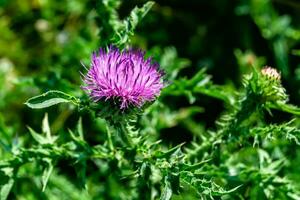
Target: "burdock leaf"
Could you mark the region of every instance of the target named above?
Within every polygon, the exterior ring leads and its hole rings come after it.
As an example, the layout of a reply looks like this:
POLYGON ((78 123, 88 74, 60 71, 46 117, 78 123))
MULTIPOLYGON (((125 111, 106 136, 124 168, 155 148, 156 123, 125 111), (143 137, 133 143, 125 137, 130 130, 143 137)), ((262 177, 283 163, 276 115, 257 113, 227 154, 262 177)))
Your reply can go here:
POLYGON ((79 100, 75 97, 60 91, 58 91, 52 90, 54 91, 49 91, 41 95, 30 98, 25 104, 29 107, 33 109, 40 109, 45 108, 61 103, 72 103, 75 105, 79 105, 79 100))

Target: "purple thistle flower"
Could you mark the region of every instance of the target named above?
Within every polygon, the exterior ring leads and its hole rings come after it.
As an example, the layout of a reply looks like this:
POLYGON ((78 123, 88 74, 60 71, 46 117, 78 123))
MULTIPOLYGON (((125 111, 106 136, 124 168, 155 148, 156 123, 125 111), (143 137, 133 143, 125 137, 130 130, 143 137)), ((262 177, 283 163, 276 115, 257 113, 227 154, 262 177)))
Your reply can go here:
POLYGON ((111 47, 106 51, 101 48, 98 53, 93 53, 91 60, 91 67, 83 79, 85 86, 81 87, 88 92, 90 96, 94 101, 114 99, 118 99, 120 102, 120 108, 122 109, 126 108, 131 104, 140 107, 146 102, 154 100, 159 94, 164 85, 162 79, 163 74, 159 69, 159 64, 152 62, 152 58, 145 59, 144 52, 135 50, 119 51, 117 48, 111 47))

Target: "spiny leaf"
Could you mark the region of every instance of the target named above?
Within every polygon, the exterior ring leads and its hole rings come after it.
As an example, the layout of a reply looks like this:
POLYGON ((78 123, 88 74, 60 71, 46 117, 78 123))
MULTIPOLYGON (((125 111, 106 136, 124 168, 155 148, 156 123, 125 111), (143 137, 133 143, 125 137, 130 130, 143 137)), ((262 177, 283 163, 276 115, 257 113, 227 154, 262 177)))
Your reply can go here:
POLYGON ((156 152, 155 157, 158 158, 167 158, 171 156, 173 154, 179 150, 180 150, 180 148, 185 144, 183 143, 181 144, 180 144, 165 152, 156 152))
MULTIPOLYGON (((190 65, 190 61, 188 59, 182 58, 178 58, 178 54, 177 53, 176 48, 172 47, 166 47, 162 52, 158 52, 158 54, 161 54, 160 62, 159 62, 161 67, 166 73, 166 80, 171 81, 173 82, 177 77, 180 71, 190 65)), ((160 49, 158 48, 154 50, 156 50, 160 51, 160 49)))
POLYGON ((34 131, 31 127, 26 127, 30 130, 29 131, 34 139, 35 140, 40 144, 45 144, 49 143, 48 139, 44 137, 40 134, 34 131))
POLYGON ((296 120, 294 120, 289 121, 289 122, 277 125, 271 125, 273 124, 263 127, 257 127, 250 130, 250 135, 258 137, 258 136, 267 139, 269 139, 274 140, 272 139, 280 140, 284 139, 288 140, 292 140, 298 145, 300 145, 300 129, 296 128, 293 123, 296 120))
POLYGON ((117 31, 115 36, 114 39, 114 43, 118 46, 122 46, 128 42, 130 36, 134 35, 134 31, 136 27, 143 17, 147 14, 154 4, 154 2, 150 1, 146 3, 140 8, 136 7, 131 11, 131 12, 128 18, 123 21, 121 25, 121 28, 117 31))
POLYGON ((46 118, 47 114, 43 120, 43 123, 42 128, 46 135, 44 137, 43 135, 38 133, 32 129, 32 128, 28 126, 27 128, 28 128, 33 138, 40 144, 53 144, 58 138, 58 136, 51 136, 50 130, 47 117, 46 118))
POLYGON ((195 102, 196 100, 196 94, 202 94, 216 98, 222 100, 228 104, 230 105, 234 105, 234 100, 231 88, 222 86, 214 85, 211 80, 211 76, 206 74, 205 69, 201 69, 203 70, 200 70, 190 79, 183 78, 176 80, 162 91, 162 96, 179 96, 183 95, 187 97, 187 98, 191 104, 195 102))
POLYGON ((73 140, 78 144, 82 145, 83 146, 87 145, 86 144, 84 140, 84 138, 79 135, 77 135, 74 133, 73 132, 73 131, 69 129, 68 131, 72 139, 73 140))
POLYGON ((189 165, 185 164, 182 169, 188 171, 192 171, 198 169, 199 169, 199 167, 208 162, 212 160, 210 159, 206 159, 208 160, 204 160, 195 164, 191 165, 189 165))

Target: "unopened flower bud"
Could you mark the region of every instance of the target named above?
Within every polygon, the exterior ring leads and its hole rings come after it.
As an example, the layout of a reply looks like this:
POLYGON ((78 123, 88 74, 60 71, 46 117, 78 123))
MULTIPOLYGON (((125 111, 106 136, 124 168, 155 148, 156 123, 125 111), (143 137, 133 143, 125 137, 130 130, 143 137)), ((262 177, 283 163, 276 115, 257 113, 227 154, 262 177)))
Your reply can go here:
POLYGON ((274 68, 267 66, 265 67, 261 70, 261 73, 266 77, 273 80, 278 80, 278 82, 281 78, 281 76, 279 72, 274 68))

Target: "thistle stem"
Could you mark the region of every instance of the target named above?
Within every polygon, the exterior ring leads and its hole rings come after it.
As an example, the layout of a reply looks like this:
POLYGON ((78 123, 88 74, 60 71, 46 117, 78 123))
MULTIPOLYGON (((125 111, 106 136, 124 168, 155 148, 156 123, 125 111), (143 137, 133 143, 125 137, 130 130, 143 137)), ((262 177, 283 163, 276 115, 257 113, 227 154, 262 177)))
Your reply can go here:
POLYGON ((134 145, 134 144, 131 137, 130 138, 129 132, 126 126, 126 121, 122 120, 116 122, 109 120, 108 119, 107 132, 107 137, 109 148, 114 151, 114 147, 112 139, 115 139, 115 142, 120 141, 122 144, 123 145, 127 147, 133 147, 134 145), (112 131, 115 137, 116 136, 117 137, 112 138, 112 134, 111 136, 112 131))
POLYGON ((112 141, 112 137, 110 128, 107 124, 106 128, 107 130, 107 137, 109 149, 112 151, 114 150, 114 146, 112 141))
POLYGON ((132 140, 129 134, 128 135, 128 131, 126 127, 125 125, 124 127, 124 123, 120 123, 121 132, 120 130, 121 137, 124 143, 130 147, 133 147, 134 145, 132 140))

